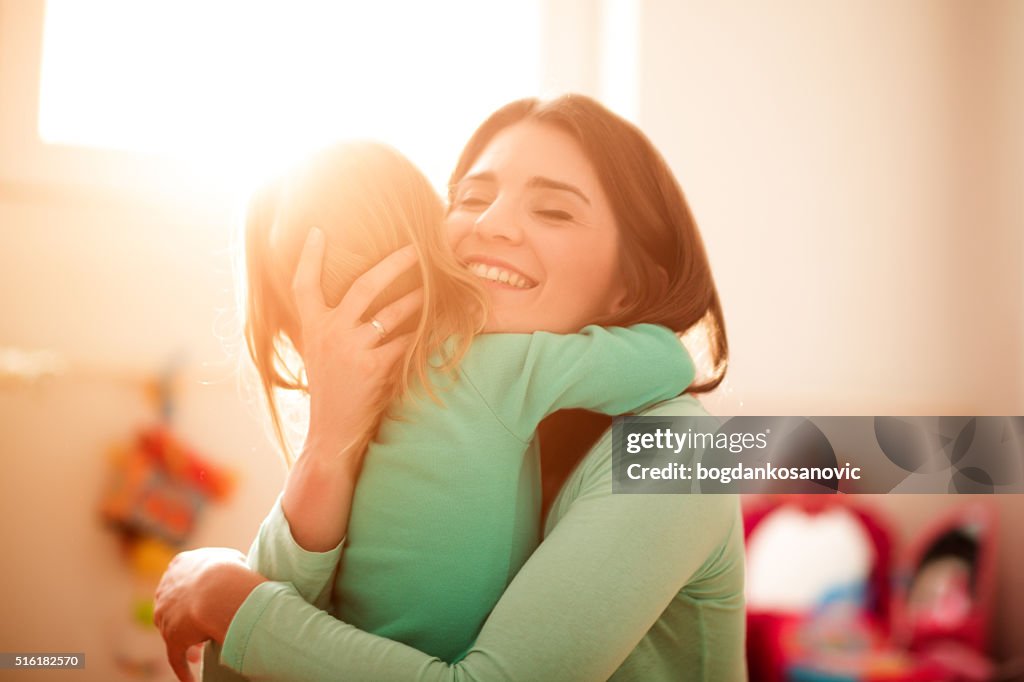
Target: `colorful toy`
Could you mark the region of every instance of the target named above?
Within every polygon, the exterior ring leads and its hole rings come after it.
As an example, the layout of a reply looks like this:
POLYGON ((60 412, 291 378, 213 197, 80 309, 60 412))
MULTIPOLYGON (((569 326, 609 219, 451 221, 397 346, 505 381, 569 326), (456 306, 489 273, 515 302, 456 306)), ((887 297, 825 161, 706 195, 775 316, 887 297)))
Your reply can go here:
MULTIPOLYGON (((801 611, 775 612, 748 608, 748 661, 751 680, 814 682, 978 682, 991 679, 995 668, 988 656, 988 625, 992 611, 995 565, 995 513, 989 504, 962 504, 921 535, 897 571, 896 589, 890 591, 891 556, 889 535, 882 523, 841 496, 778 496, 747 503, 744 516, 748 547, 765 518, 781 509, 795 508, 812 515, 838 506, 856 516, 873 545, 874 560, 862 583, 842 586, 821 596, 816 607, 801 611)), ((800 580, 798 567, 794 567, 793 580, 800 580)))
POLYGON ((230 492, 234 480, 229 474, 206 461, 172 435, 167 427, 159 426, 142 431, 130 446, 115 448, 112 459, 113 473, 110 484, 101 506, 102 517, 130 541, 139 538, 157 538, 171 545, 181 546, 192 531, 206 500, 223 500, 230 492))
POLYGON ((188 541, 207 502, 224 500, 232 491, 235 480, 230 472, 213 464, 173 434, 170 424, 174 411, 173 388, 176 378, 173 362, 159 378, 146 386, 147 392, 157 404, 161 421, 156 425, 141 429, 130 442, 113 447, 109 458, 110 476, 100 504, 101 518, 118 534, 131 588, 128 605, 128 618, 117 620, 111 627, 112 656, 119 670, 128 678, 151 680, 174 679, 166 662, 164 644, 153 623, 153 592, 172 558, 188 541))

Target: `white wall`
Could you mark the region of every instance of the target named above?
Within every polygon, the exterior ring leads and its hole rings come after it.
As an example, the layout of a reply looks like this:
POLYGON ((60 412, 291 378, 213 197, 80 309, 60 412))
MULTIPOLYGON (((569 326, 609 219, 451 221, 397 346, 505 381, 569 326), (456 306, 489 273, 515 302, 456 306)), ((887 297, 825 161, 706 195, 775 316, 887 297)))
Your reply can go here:
MULTIPOLYGON (((727 318, 732 360, 726 385, 706 402, 721 414, 1022 414, 1024 405, 1024 125, 1024 4, 1013 2, 921 2, 778 0, 771 3, 687 1, 642 3, 639 122, 675 169, 704 235, 727 318)), ((996 499, 1001 516, 994 646, 1000 658, 1024 655, 1024 581, 1018 568, 1024 561, 1024 549, 1013 521, 1024 512, 1024 496, 996 499)), ((900 552, 936 513, 963 502, 953 496, 894 496, 864 498, 891 523, 900 552)))
MULTIPOLYGON (((232 302, 227 213, 193 211, 174 206, 101 200, 90 204, 65 196, 3 196, 0 200, 0 292, 0 346, 55 349, 72 362, 70 374, 33 386, 0 382, 0 455, 5 473, 0 478, 0 541, 5 546, 0 594, 6 615, 0 619, 0 639, 6 651, 86 651, 88 680, 126 679, 113 668, 113 652, 139 647, 129 626, 132 596, 154 587, 136 584, 120 555, 112 534, 100 526, 98 504, 106 482, 109 450, 155 419, 156 412, 142 381, 180 349, 189 353, 175 420, 176 431, 212 460, 237 472, 240 482, 228 505, 208 507, 194 543, 246 547, 283 481, 283 469, 265 436, 259 404, 239 388, 235 374, 236 358, 228 359, 218 335, 228 334, 232 302)), ((142 639, 159 662, 162 656, 159 643, 142 639)), ((65 679, 66 672, 43 673, 38 678, 65 679)))
POLYGON ((822 3, 806 0, 755 2, 644 2, 639 121, 676 170, 703 232, 722 296, 732 344, 731 395, 722 405, 729 413, 1018 414, 1024 405, 1024 224, 1018 198, 1007 194, 1007 185, 1020 187, 1021 174, 1009 175, 1008 140, 1020 147, 1020 127, 1008 116, 1007 85, 1021 81, 1021 61, 999 51, 1021 40, 1022 25, 1007 15, 1020 9, 1011 3, 845 1, 822 3))

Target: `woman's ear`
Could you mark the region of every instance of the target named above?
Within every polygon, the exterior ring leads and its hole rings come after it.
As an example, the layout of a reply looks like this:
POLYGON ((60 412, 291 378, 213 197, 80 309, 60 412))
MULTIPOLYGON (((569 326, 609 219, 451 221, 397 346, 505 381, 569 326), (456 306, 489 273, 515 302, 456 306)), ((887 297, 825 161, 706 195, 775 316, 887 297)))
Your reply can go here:
POLYGON ((612 317, 616 316, 625 309, 628 295, 625 285, 620 279, 613 290, 610 303, 607 311, 607 315, 612 317))

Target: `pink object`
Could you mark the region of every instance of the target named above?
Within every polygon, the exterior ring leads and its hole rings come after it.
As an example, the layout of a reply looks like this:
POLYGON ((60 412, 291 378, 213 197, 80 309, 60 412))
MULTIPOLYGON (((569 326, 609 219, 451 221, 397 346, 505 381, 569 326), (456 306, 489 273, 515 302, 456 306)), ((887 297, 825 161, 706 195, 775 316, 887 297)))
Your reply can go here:
POLYGON ((988 654, 990 647, 989 623, 993 606, 996 566, 996 515, 992 505, 979 501, 958 507, 939 518, 916 539, 900 569, 900 578, 894 598, 894 639, 912 650, 921 650, 936 642, 958 643, 979 654, 988 654))
MULTIPOLYGON (((759 525, 772 513, 785 506, 793 506, 808 514, 816 514, 840 505, 861 523, 874 548, 874 560, 869 573, 865 593, 865 611, 861 616, 870 630, 883 636, 887 634, 889 625, 891 549, 890 533, 882 521, 869 512, 853 504, 850 497, 836 495, 773 495, 755 498, 745 497, 743 508, 745 535, 748 542, 759 525)), ((747 621, 747 651, 749 676, 752 681, 783 682, 787 679, 786 669, 800 648, 798 635, 793 634, 811 615, 760 611, 748 608, 747 621)))
POLYGON ((915 539, 899 566, 897 586, 890 591, 891 541, 884 524, 873 515, 851 503, 848 497, 827 495, 749 497, 744 500, 745 535, 748 540, 761 522, 780 507, 791 505, 811 515, 840 504, 862 524, 876 551, 868 578, 861 612, 841 611, 831 618, 826 614, 769 612, 748 608, 747 656, 751 681, 854 679, 870 682, 982 681, 992 676, 993 666, 987 655, 989 648, 989 626, 994 595, 996 518, 993 506, 985 503, 967 503, 942 516, 915 539))

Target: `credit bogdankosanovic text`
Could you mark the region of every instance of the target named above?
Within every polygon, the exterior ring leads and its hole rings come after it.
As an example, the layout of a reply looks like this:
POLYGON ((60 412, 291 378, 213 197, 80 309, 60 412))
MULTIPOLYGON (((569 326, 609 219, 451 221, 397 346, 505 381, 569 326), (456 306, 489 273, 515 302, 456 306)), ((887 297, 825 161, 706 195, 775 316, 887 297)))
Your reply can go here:
MULTIPOLYGON (((707 466, 698 462, 692 467, 679 462, 657 467, 645 466, 637 462, 627 465, 626 474, 631 480, 714 480, 726 484, 736 480, 861 480, 861 467, 853 467, 848 463, 840 467, 775 466, 770 463, 754 466, 741 463, 725 467, 707 466)), ((751 449, 764 449, 768 447, 768 435, 771 429, 757 433, 700 433, 689 429, 685 432, 676 432, 669 429, 658 429, 653 432, 643 433, 628 433, 626 439, 626 452, 633 455, 652 449, 671 451, 678 454, 685 449, 726 450, 732 453, 739 453, 751 449)))

